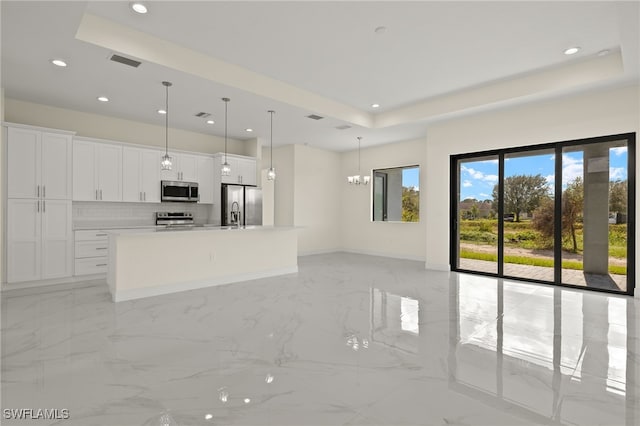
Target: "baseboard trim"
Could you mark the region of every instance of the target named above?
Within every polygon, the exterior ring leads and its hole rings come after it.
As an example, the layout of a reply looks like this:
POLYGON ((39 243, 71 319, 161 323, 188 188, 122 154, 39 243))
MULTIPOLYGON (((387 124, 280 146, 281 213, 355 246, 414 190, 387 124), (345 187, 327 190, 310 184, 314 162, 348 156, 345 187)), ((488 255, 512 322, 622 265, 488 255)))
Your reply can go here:
POLYGON ((344 250, 339 249, 335 248, 337 249, 326 249, 318 250, 302 251, 298 252, 298 257, 301 257, 315 255, 328 254, 335 253, 343 251, 344 250))
POLYGON ((166 285, 126 290, 117 290, 112 295, 113 302, 119 302, 186 291, 246 281, 283 275, 294 274, 298 272, 298 266, 289 267, 252 273, 229 276, 211 279, 170 284, 166 285))
POLYGON ((430 270, 448 272, 452 271, 449 264, 434 264, 426 262, 425 265, 425 269, 430 270))
POLYGON ((106 280, 106 274, 95 274, 91 275, 74 276, 52 279, 33 281, 28 281, 9 283, 6 282, 2 283, 1 292, 22 289, 44 287, 56 285, 77 283, 78 282, 100 280, 106 280))
POLYGON ((422 257, 407 255, 388 253, 379 252, 364 250, 344 249, 340 249, 335 252, 342 252, 365 255, 397 259, 406 260, 419 261, 424 262, 425 259, 422 257))

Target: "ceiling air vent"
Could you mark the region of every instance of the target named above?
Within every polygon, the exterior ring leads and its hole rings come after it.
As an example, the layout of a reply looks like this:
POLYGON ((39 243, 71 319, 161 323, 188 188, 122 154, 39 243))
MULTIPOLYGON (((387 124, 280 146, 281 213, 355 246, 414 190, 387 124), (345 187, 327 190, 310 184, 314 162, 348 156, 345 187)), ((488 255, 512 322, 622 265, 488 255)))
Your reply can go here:
POLYGON ((198 112, 200 113, 196 113, 195 116, 201 118, 206 118, 210 116, 211 116, 211 114, 206 112, 198 112))
POLYGON ((122 56, 116 54, 112 54, 114 55, 111 55, 110 60, 116 62, 129 66, 136 68, 141 64, 141 62, 122 56))
POLYGON ((350 128, 353 126, 347 125, 342 125, 334 127, 339 130, 345 130, 350 128))
POLYGON ((323 117, 318 115, 312 114, 305 117, 315 120, 319 120, 325 118, 323 117))

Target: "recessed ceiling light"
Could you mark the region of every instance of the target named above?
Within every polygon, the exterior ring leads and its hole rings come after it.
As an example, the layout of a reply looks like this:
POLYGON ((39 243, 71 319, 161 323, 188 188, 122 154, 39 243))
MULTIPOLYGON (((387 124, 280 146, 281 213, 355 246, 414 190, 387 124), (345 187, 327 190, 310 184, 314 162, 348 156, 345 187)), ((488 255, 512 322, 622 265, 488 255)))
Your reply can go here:
POLYGON ((109 102, 109 99, 105 96, 100 96, 96 98, 98 99, 97 100, 101 102, 109 102))
POLYGON ((379 108, 380 106, 379 104, 375 103, 370 106, 373 108, 379 108))
POLYGON ((580 47, 573 47, 566 49, 564 52, 565 55, 572 55, 577 53, 580 49, 580 47))
POLYGON ((67 65, 67 64, 64 60, 60 59, 54 59, 50 61, 52 62, 51 63, 59 67, 66 67, 67 65))
POLYGON ((146 14, 148 10, 146 6, 143 3, 139 2, 132 2, 131 5, 132 10, 140 14, 146 14))
POLYGON ((253 132, 253 129, 251 128, 246 128, 245 131, 248 132, 253 132))
POLYGON ((605 56, 610 53, 610 50, 609 49, 605 49, 600 51, 596 54, 599 56, 605 56))
POLYGON ((165 114, 167 113, 166 110, 162 109, 157 110, 157 113, 160 114, 165 114))
POLYGON ((206 420, 211 420, 213 417, 213 415, 211 414, 206 414, 205 417, 206 420))
POLYGON ((245 398, 244 401, 245 404, 247 404, 251 402, 251 399, 249 398, 245 398))
POLYGON ((211 125, 215 123, 214 120, 207 120, 206 123, 211 125))

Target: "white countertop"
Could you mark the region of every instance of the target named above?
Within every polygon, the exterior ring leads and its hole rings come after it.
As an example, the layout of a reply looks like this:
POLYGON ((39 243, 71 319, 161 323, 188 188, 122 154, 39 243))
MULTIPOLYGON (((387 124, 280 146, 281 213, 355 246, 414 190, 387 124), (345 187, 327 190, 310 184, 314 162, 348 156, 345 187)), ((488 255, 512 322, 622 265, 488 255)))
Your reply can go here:
POLYGON ((154 229, 159 227, 155 225, 121 225, 111 224, 106 226, 88 225, 84 225, 74 226, 73 230, 104 230, 125 229, 154 229))
POLYGON ((168 227, 162 226, 146 227, 126 228, 108 229, 102 228, 100 229, 113 234, 124 235, 149 234, 158 234, 158 235, 175 233, 196 232, 227 231, 235 232, 258 231, 281 231, 295 229, 294 227, 255 226, 246 226, 242 227, 211 225, 206 225, 202 226, 172 226, 168 227))

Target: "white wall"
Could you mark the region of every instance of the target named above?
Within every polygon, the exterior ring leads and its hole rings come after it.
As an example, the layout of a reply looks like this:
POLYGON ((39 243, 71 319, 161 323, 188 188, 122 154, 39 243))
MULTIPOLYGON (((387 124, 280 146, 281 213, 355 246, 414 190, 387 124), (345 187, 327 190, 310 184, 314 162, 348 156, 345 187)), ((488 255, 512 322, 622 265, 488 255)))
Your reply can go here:
MULTIPOLYGON (((426 245, 426 268, 449 270, 449 167, 450 155, 494 149, 538 144, 630 132, 638 132, 640 128, 639 87, 635 85, 621 88, 600 90, 578 95, 499 110, 451 120, 436 124, 429 128, 427 137, 426 168, 428 175, 426 182, 426 203, 429 207, 426 213, 426 245)), ((636 237, 636 253, 638 253, 638 241, 636 237)))
MULTIPOLYGON (((302 255, 340 250, 340 217, 339 213, 340 193, 340 154, 335 152, 301 145, 289 145, 275 148, 273 152, 273 164, 277 175, 274 183, 275 211, 275 226, 294 226, 298 228, 298 252, 302 255)), ((270 157, 265 148, 264 159, 264 168, 270 164, 270 157)))
POLYGON ((426 148, 424 139, 415 140, 361 149, 361 173, 370 175, 373 169, 415 165, 420 165, 420 222, 414 223, 382 222, 372 222, 372 185, 364 186, 349 185, 346 180, 347 176, 356 174, 358 165, 357 150, 341 153, 341 162, 340 183, 337 189, 341 195, 341 201, 339 209, 339 220, 341 232, 341 244, 343 249, 349 251, 409 259, 425 260, 425 217, 432 214, 431 206, 427 205, 423 189, 428 179, 442 183, 442 177, 431 174, 425 166, 426 148))
POLYGON ((341 184, 343 180, 340 171, 340 157, 339 153, 302 145, 295 145, 294 223, 299 229, 298 233, 299 237, 298 248, 300 254, 310 254, 337 250, 341 247, 340 238, 340 229, 344 212, 339 204, 341 184))
MULTIPOLYGON (((5 149, 4 130, 0 128, 0 198, 2 206, 0 209, 0 282, 6 282, 5 278, 4 263, 5 265, 4 258, 5 246, 6 242, 4 236, 4 232, 5 228, 4 223, 4 215, 5 205, 4 201, 5 197, 4 188, 5 184, 4 179, 4 165, 6 153, 5 149)), ((5 101, 4 88, 0 88, 0 122, 4 121, 5 113, 5 101)))
MULTIPOLYGON (((165 141, 165 125, 155 125, 107 116, 94 114, 7 98, 5 109, 5 120, 9 122, 74 131, 77 132, 77 136, 83 136, 146 145, 164 147, 165 141)), ((173 128, 169 128, 169 150, 174 149, 206 153, 224 152, 224 139, 213 135, 204 134, 173 128)), ((247 150, 245 142, 232 139, 228 139, 228 152, 236 154, 245 155, 247 150)))
POLYGON ((294 158, 294 145, 287 145, 278 148, 274 148, 274 155, 273 164, 277 174, 274 186, 274 195, 275 205, 274 220, 275 226, 294 226, 294 179, 295 175, 294 158))

